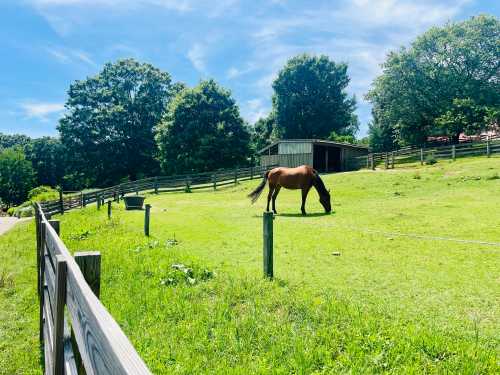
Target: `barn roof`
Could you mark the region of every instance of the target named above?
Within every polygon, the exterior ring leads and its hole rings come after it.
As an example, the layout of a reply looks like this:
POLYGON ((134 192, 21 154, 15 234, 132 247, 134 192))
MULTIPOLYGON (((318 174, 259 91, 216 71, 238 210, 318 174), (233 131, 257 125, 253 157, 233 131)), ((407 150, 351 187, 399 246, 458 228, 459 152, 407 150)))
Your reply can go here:
POLYGON ((314 139, 286 139, 282 140, 278 140, 267 146, 258 151, 258 154, 262 154, 270 148, 275 146, 280 143, 311 143, 314 145, 337 146, 340 147, 363 149, 368 150, 368 146, 349 144, 351 143, 338 142, 326 140, 314 139))

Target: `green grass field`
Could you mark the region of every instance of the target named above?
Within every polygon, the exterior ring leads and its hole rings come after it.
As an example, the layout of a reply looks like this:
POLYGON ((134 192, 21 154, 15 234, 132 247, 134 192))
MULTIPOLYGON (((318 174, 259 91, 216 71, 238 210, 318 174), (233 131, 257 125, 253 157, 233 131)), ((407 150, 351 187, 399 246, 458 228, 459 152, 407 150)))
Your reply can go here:
MULTIPOLYGON (((102 253, 102 274, 101 299, 154 373, 318 374, 325 373, 391 373, 396 374, 437 373, 492 374, 500 372, 500 244, 500 157, 443 161, 431 166, 334 174, 323 177, 328 188, 332 189, 334 214, 324 216, 315 191, 311 192, 307 206, 309 217, 300 216, 300 192, 282 190, 276 203, 279 214, 274 221, 275 281, 262 279, 262 214, 266 192, 253 207, 245 196, 258 184, 257 179, 220 190, 148 195, 146 201, 152 205, 151 238, 143 237, 143 212, 130 212, 114 204, 112 221, 108 221, 105 208, 98 212, 95 205, 60 216, 62 238, 72 252, 96 249, 102 253), (181 263, 193 269, 191 280, 171 265, 181 263)), ((23 224, 0 238, 0 374, 39 374, 34 224, 23 224)))

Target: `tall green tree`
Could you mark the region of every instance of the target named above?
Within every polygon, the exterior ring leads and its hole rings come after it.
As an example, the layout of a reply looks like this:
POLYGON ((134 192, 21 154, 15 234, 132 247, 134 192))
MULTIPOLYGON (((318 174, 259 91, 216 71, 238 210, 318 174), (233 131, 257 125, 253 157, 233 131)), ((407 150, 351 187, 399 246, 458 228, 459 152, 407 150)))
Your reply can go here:
POLYGON ((197 87, 182 90, 172 101, 169 105, 167 113, 158 128, 156 138, 160 153, 160 161, 165 172, 171 174, 208 171, 219 169, 245 165, 248 161, 250 151, 249 147, 250 135, 246 125, 240 115, 239 110, 229 91, 221 87, 213 80, 201 81, 197 87))
POLYGON ((16 147, 14 148, 8 148, 0 152, 0 200, 8 206, 19 204, 26 200, 29 190, 33 188, 34 180, 34 173, 30 161, 26 160, 24 153, 20 147, 16 147))
POLYGON ((326 138, 333 132, 342 135, 354 135, 358 129, 358 120, 354 112, 356 108, 356 101, 354 96, 349 96, 346 90, 349 83, 349 78, 347 72, 347 64, 334 62, 324 55, 317 57, 304 54, 291 58, 279 73, 273 84, 274 93, 273 100, 273 109, 276 115, 277 134, 283 138, 326 138))
POLYGON ((25 147, 26 158, 31 161, 36 177, 36 185, 46 185, 54 187, 58 185, 62 185, 65 172, 65 155, 66 151, 59 139, 51 137, 44 137, 35 139, 25 147))
POLYGON ((116 183, 125 178, 135 179, 145 175, 158 174, 159 166, 156 160, 156 147, 154 139, 153 129, 159 122, 174 91, 181 90, 180 86, 172 87, 170 75, 146 63, 140 63, 132 59, 128 59, 106 64, 100 74, 82 81, 76 81, 70 87, 66 104, 67 113, 58 125, 62 143, 67 150, 69 172, 75 179, 100 186, 116 183))
POLYGON ((0 133, 0 150, 3 149, 19 146, 24 147, 30 143, 32 141, 31 138, 25 135, 21 134, 6 134, 0 133))
MULTIPOLYGON (((392 128, 393 132, 385 132, 388 137, 397 134, 399 144, 423 144, 429 135, 442 135, 444 116, 449 119, 449 113, 456 113, 461 110, 457 107, 468 101, 478 108, 484 108, 487 112, 500 107, 500 22, 496 17, 481 15, 462 22, 445 24, 445 26, 432 28, 416 39, 409 48, 402 48, 398 51, 390 53, 383 66, 383 73, 375 80, 367 98, 373 105, 375 131, 392 128)), ((445 134, 450 134, 451 139, 456 142, 463 128, 447 126, 445 134)), ((476 131, 486 128, 489 122, 484 119, 476 127, 476 131)))

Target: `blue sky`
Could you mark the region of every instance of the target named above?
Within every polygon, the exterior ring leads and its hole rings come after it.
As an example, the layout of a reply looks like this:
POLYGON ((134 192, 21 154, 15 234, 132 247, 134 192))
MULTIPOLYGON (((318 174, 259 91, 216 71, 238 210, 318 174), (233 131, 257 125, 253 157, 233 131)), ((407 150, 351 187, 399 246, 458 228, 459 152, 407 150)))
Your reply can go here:
POLYGON ((56 123, 63 113, 67 90, 71 82, 97 74, 104 63, 122 58, 131 57, 150 63, 170 73, 174 80, 194 85, 202 78, 213 78, 230 90, 238 103, 243 117, 251 123, 268 113, 271 106, 272 80, 287 59, 299 53, 325 54, 335 61, 348 62, 351 81, 349 91, 358 97, 358 116, 361 122, 360 136, 365 135, 371 107, 362 99, 372 81, 380 72, 380 65, 389 51, 410 43, 417 35, 433 25, 441 25, 448 21, 462 20, 481 13, 500 15, 500 2, 472 0, 444 1, 377 0, 313 1, 159 0, 0 0, 0 132, 9 133, 24 133, 31 136, 56 135, 56 123))

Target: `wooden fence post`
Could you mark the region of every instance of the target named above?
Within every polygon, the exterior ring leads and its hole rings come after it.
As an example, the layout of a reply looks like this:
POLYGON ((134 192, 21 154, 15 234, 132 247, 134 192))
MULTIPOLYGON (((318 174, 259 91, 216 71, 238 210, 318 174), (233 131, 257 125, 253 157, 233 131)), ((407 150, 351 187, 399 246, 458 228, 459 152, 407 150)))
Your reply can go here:
POLYGON ((63 194, 62 187, 60 187, 59 190, 59 197, 60 213, 63 214, 64 214, 64 207, 63 194))
POLYGON ((216 173, 212 175, 213 186, 213 190, 215 191, 217 187, 217 178, 216 173))
POLYGON ((85 205, 84 204, 84 196, 83 191, 80 192, 81 207, 82 209, 85 205))
POLYGON ((234 177, 234 184, 237 184, 238 174, 238 168, 235 168, 234 177))
POLYGON ((254 179, 253 178, 253 166, 251 166, 250 169, 250 180, 254 179))
POLYGON ((385 169, 388 169, 389 161, 388 153, 386 151, 385 156, 385 169))
POLYGON ((395 156, 395 152, 393 151, 392 150, 391 157, 391 169, 394 169, 395 156))
POLYGON ((374 156, 372 152, 371 157, 371 169, 374 170, 375 170, 374 156))
POLYGON ((99 195, 97 193, 96 195, 96 199, 97 209, 100 210, 101 200, 99 195))
POLYGON ((273 212, 264 212, 263 215, 263 267, 264 277, 273 278, 273 212))
POLYGON ((53 340, 53 369, 55 375, 64 375, 64 341, 63 343, 64 335, 64 308, 66 301, 67 264, 66 261, 62 255, 56 255, 55 296, 55 310, 54 315, 53 340))
POLYGON ((101 262, 101 256, 99 252, 93 251, 86 252, 78 252, 73 256, 80 269, 87 283, 90 287, 98 299, 100 295, 100 284, 101 262))
POLYGON ((107 209, 108 219, 111 219, 112 203, 112 201, 110 200, 108 200, 107 205, 107 209))
POLYGON ((455 161, 456 157, 456 150, 455 145, 452 145, 452 160, 455 161))
POLYGON ((420 160, 422 166, 424 162, 424 151, 422 147, 420 150, 420 160))
POLYGON ((488 158, 489 158, 491 153, 490 152, 490 140, 489 136, 487 136, 486 147, 486 153, 488 158))
POLYGON ((60 221, 58 220, 48 220, 49 224, 50 224, 57 234, 59 237, 60 233, 60 221))
POLYGON ((40 327, 39 334, 39 340, 41 349, 43 352, 44 344, 44 320, 43 316, 44 304, 44 290, 45 268, 45 251, 46 229, 46 223, 41 221, 40 230, 40 278, 39 283, 40 297, 39 326, 40 327))
POLYGON ((146 204, 145 207, 145 213, 144 230, 144 234, 147 236, 151 235, 150 234, 150 210, 151 206, 150 204, 146 204))
POLYGON ((154 188, 155 194, 158 194, 158 177, 154 177, 154 188))

